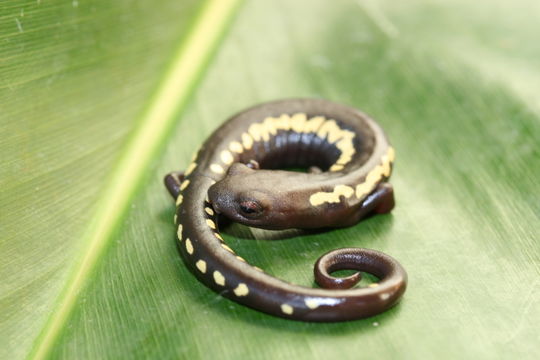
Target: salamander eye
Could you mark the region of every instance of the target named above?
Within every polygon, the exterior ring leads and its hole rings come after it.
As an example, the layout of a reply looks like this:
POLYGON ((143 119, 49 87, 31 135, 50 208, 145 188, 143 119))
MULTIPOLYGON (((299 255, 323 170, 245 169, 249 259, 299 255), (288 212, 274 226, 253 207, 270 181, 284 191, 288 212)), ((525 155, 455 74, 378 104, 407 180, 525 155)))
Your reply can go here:
POLYGON ((262 210, 263 210, 260 204, 254 201, 250 200, 245 200, 247 201, 241 201, 239 204, 239 209, 242 214, 246 217, 250 218, 254 218, 259 216, 262 214, 262 210))

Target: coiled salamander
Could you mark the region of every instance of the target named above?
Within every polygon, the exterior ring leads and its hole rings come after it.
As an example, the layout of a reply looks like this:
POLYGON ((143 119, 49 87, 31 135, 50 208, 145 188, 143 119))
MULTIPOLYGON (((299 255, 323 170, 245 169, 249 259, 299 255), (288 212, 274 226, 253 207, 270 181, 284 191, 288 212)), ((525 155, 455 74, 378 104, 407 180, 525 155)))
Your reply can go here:
POLYGON ((338 227, 354 225, 366 215, 388 213, 394 206, 393 189, 387 181, 392 171, 394 152, 382 130, 373 120, 353 108, 320 99, 293 99, 271 102, 250 108, 232 117, 213 133, 198 152, 184 173, 174 172, 166 176, 165 183, 177 205, 175 218, 179 250, 185 262, 202 282, 215 291, 237 302, 270 314, 290 319, 310 321, 340 321, 366 317, 382 312, 398 302, 405 290, 407 281, 406 272, 396 260, 378 251, 356 248, 334 250, 322 256, 315 265, 315 279, 322 288, 310 288, 291 284, 271 276, 240 257, 224 242, 217 228, 217 218, 220 214, 246 225, 267 229, 338 227), (332 277, 330 273, 340 269, 350 269, 373 273, 380 281, 367 287, 350 289, 360 280, 360 272, 345 278, 332 277), (308 173, 278 170, 280 168, 313 166, 308 173))

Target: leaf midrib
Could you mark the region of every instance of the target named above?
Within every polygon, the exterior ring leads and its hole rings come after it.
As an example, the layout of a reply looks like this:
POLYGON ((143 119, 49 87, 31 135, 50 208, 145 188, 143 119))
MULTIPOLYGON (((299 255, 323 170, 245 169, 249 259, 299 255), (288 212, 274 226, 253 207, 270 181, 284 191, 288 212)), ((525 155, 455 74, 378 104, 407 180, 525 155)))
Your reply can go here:
POLYGON ((223 35, 224 31, 242 0, 209 0, 202 8, 189 33, 180 46, 147 106, 140 116, 140 120, 117 163, 104 190, 99 199, 96 212, 84 234, 83 243, 88 244, 81 250, 81 256, 74 264, 67 282, 55 303, 55 307, 33 345, 29 358, 34 359, 47 358, 77 302, 78 295, 85 285, 88 278, 112 237, 114 231, 128 209, 130 200, 137 189, 151 160, 161 147, 171 128, 177 115, 183 108, 196 83, 223 35))

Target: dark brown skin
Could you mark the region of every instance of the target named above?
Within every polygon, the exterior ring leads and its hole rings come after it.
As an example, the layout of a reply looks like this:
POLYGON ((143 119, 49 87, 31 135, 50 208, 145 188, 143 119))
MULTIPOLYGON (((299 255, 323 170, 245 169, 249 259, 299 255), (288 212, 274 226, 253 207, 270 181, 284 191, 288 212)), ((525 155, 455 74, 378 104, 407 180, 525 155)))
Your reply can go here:
POLYGON ((178 172, 167 175, 165 183, 170 193, 177 201, 176 223, 178 230, 180 252, 186 263, 200 280, 212 289, 229 298, 258 310, 285 318, 309 321, 343 321, 375 315, 395 305, 405 291, 407 280, 406 272, 396 260, 378 251, 355 248, 334 250, 318 259, 315 268, 315 279, 322 289, 308 288, 287 283, 263 272, 241 259, 223 242, 217 228, 219 215, 247 225, 267 229, 338 227, 353 225, 368 215, 389 213, 394 206, 393 189, 387 181, 391 171, 394 156, 383 132, 375 122, 355 109, 323 100, 307 99, 292 99, 263 104, 249 109, 231 118, 205 142, 185 174, 178 172), (360 272, 346 278, 331 277, 331 272, 348 268, 376 275, 381 281, 368 287, 349 289, 360 280, 360 272), (276 170, 287 167, 310 167, 309 173, 276 170))

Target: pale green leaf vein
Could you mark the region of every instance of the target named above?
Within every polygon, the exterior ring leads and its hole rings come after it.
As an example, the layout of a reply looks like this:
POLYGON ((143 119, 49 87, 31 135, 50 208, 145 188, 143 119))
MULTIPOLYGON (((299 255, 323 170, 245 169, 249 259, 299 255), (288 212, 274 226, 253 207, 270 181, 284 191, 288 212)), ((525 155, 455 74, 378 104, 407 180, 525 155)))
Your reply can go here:
POLYGON ((218 42, 227 24, 241 0, 210 0, 203 8, 190 33, 177 52, 163 79, 142 115, 138 126, 121 156, 108 184, 100 199, 96 213, 85 234, 85 248, 80 259, 75 264, 72 273, 56 303, 57 304, 41 333, 34 344, 30 358, 41 359, 48 356, 76 303, 78 295, 113 234, 114 230, 129 207, 130 200, 151 160, 160 147, 174 121, 175 117, 182 109, 199 76, 218 42))

